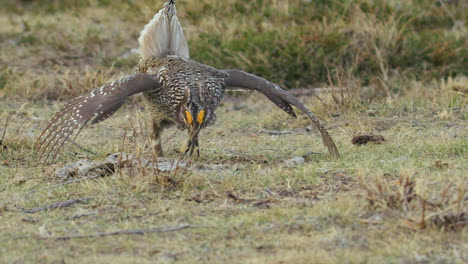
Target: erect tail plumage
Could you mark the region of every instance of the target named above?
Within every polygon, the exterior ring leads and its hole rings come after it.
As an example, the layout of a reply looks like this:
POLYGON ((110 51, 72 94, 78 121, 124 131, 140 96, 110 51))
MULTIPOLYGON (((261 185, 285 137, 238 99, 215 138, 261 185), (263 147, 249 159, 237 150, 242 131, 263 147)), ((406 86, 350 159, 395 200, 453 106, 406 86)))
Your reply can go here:
POLYGON ((140 53, 143 59, 154 57, 160 57, 168 55, 176 55, 182 58, 189 58, 189 52, 188 45, 181 26, 176 14, 175 0, 170 0, 164 4, 164 8, 162 8, 144 28, 141 32, 138 40, 139 44, 140 53))

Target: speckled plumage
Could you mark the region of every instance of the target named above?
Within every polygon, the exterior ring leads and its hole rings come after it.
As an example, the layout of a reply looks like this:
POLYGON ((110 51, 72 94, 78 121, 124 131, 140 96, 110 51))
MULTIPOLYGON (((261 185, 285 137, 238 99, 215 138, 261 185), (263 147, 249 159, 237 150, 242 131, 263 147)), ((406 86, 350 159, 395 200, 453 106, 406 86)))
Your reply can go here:
POLYGON ((82 127, 89 122, 96 123, 107 118, 117 111, 129 96, 142 92, 151 110, 153 131, 152 136, 154 141, 153 148, 154 155, 162 155, 162 149, 160 139, 163 128, 168 125, 175 124, 182 130, 188 129, 189 140, 186 151, 193 155, 194 150, 198 150, 198 135, 202 128, 213 123, 215 119, 215 111, 223 96, 225 89, 239 88, 261 92, 271 101, 291 116, 296 117, 292 105, 301 110, 311 121, 321 134, 323 143, 328 149, 330 154, 336 157, 339 153, 333 140, 319 120, 296 98, 275 84, 260 77, 236 69, 220 70, 189 59, 188 47, 175 11, 175 0, 170 0, 164 6, 154 17, 141 33, 139 40, 142 59, 135 69, 135 73, 124 78, 91 90, 88 94, 75 98, 53 117, 46 128, 39 137, 37 143, 37 151, 39 159, 52 157, 54 160, 73 133, 78 134, 82 127))
MULTIPOLYGON (((154 74, 162 85, 160 89, 153 91, 144 92, 144 96, 151 108, 154 118, 173 122, 176 118, 177 111, 181 104, 189 102, 195 110, 208 109, 213 114, 222 98, 225 88, 225 83, 224 79, 228 76, 225 72, 189 59, 183 59, 176 56, 168 56, 160 58, 151 58, 142 60, 136 68, 136 72, 141 73, 154 74)), ((205 118, 205 122, 211 123, 209 118, 205 118)))
MULTIPOLYGON (((151 112, 153 132, 152 134, 153 144, 153 153, 158 156, 163 154, 160 140, 162 131, 166 126, 176 123, 180 129, 186 129, 187 122, 177 122, 181 117, 185 108, 190 112, 192 116, 196 116, 203 109, 206 113, 202 124, 196 124, 198 130, 205 126, 213 124, 216 119, 214 112, 221 100, 225 89, 225 82, 224 80, 227 76, 226 72, 214 68, 200 63, 190 59, 182 58, 172 55, 162 57, 155 57, 144 59, 137 65, 136 72, 141 73, 152 74, 158 79, 162 86, 160 89, 149 91, 143 93, 151 112)), ((188 144, 191 154, 198 145, 198 133, 188 144)))

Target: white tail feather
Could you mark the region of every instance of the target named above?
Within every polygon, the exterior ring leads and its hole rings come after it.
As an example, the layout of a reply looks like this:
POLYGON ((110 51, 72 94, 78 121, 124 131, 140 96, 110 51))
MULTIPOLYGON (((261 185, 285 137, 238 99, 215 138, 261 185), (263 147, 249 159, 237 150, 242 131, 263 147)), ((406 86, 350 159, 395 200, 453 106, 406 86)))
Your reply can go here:
POLYGON ((176 15, 175 6, 175 1, 171 1, 166 3, 164 8, 160 10, 144 28, 141 32, 138 40, 140 51, 142 58, 159 57, 167 55, 176 55, 182 58, 189 58, 189 53, 187 41, 183 33, 183 30, 176 15))

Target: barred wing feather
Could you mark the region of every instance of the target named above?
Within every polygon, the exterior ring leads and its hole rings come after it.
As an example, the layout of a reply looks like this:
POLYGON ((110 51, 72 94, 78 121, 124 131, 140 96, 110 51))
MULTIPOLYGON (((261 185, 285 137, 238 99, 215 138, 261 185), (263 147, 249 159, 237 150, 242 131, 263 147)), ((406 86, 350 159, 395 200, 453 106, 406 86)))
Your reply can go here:
POLYGON ((46 128, 39 137, 36 144, 36 152, 39 156, 39 161, 43 159, 46 160, 50 157, 55 159, 65 144, 74 133, 78 134, 82 127, 90 121, 92 125, 109 117, 119 109, 128 97, 134 94, 150 90, 158 89, 161 86, 159 82, 154 76, 140 73, 125 77, 120 80, 109 83, 94 89, 87 94, 75 98, 53 117, 46 128))

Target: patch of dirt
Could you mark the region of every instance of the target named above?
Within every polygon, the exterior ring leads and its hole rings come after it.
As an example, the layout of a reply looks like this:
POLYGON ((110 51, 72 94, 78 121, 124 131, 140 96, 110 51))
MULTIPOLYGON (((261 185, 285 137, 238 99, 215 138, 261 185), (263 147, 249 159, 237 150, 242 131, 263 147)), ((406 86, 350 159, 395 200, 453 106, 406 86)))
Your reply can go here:
POLYGON ((209 203, 216 200, 217 199, 221 198, 220 197, 212 193, 208 193, 202 194, 199 193, 187 199, 187 201, 192 201, 200 204, 203 203, 209 203))
POLYGON ((360 135, 354 136, 352 140, 352 144, 357 145, 365 145, 369 143, 379 144, 385 141, 385 139, 384 137, 379 135, 366 134, 362 134, 360 135))
POLYGON ((251 204, 253 208, 254 207, 260 209, 267 209, 271 207, 271 205, 269 204, 273 203, 273 200, 269 199, 258 200, 256 199, 247 199, 238 197, 237 195, 231 192, 227 192, 227 197, 233 200, 237 203, 242 204, 251 204))

